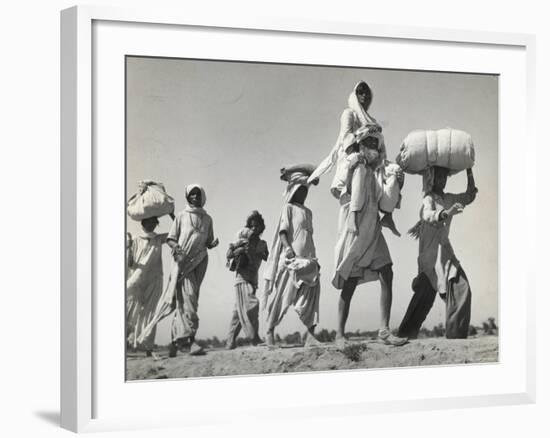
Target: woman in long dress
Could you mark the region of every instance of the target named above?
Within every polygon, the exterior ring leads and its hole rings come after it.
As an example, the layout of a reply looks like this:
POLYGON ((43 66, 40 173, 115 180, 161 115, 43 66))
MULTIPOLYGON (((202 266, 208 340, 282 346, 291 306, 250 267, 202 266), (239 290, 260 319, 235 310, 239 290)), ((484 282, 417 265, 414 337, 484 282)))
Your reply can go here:
MULTIPOLYGON (((315 168, 308 180, 310 183, 332 170, 334 166, 340 167, 341 162, 348 158, 345 152, 345 140, 350 134, 354 136, 365 131, 372 134, 380 133, 382 129, 378 121, 367 112, 372 101, 372 91, 366 82, 360 81, 355 86, 348 98, 348 106, 343 112, 340 119, 340 130, 335 144, 328 156, 315 168)), ((339 178, 338 171, 331 185, 331 191, 336 198, 340 198, 345 183, 339 178)), ((382 151, 381 156, 381 160, 386 159, 386 153, 385 146, 382 141, 380 147, 382 151)))
POLYGON ((449 240, 450 229, 453 217, 463 211, 464 207, 472 203, 475 199, 477 192, 472 170, 467 169, 467 190, 462 194, 453 194, 444 192, 449 170, 439 167, 432 167, 423 175, 424 189, 424 198, 420 213, 420 220, 409 232, 419 239, 418 274, 413 281, 412 286, 414 293, 399 329, 399 335, 417 338, 422 324, 430 310, 438 292, 446 305, 446 338, 467 338, 471 312, 471 291, 469 282, 449 240))
POLYGON ((314 331, 319 319, 320 275, 320 267, 317 260, 315 246, 313 240, 312 212, 304 204, 308 191, 307 177, 311 174, 314 166, 296 166, 292 168, 283 169, 281 179, 288 182, 285 194, 285 200, 267 264, 265 275, 264 305, 267 312, 267 333, 266 342, 271 348, 274 344, 274 329, 281 322, 289 307, 293 306, 300 319, 308 331, 305 344, 309 346, 320 345, 319 341, 315 338, 314 331))
POLYGON ((151 323, 147 326, 147 330, 151 330, 164 317, 174 314, 172 321, 171 334, 172 342, 170 346, 169 357, 176 356, 178 348, 185 344, 190 344, 189 354, 194 355, 202 354, 202 349, 195 341, 195 336, 199 326, 198 307, 200 288, 205 275, 208 264, 208 257, 207 250, 216 247, 220 241, 214 238, 212 217, 202 208, 206 202, 206 195, 204 190, 199 184, 193 184, 186 187, 185 192, 188 205, 185 209, 177 214, 167 237, 167 244, 171 247, 174 260, 168 282, 151 323))
MULTIPOLYGON (((387 188, 386 181, 392 178, 394 163, 387 163, 387 153, 381 126, 378 122, 368 111, 372 102, 373 96, 372 90, 366 82, 360 81, 355 86, 348 98, 348 107, 344 109, 340 119, 340 130, 335 144, 325 159, 318 165, 309 178, 308 183, 316 180, 336 167, 335 175, 332 181, 330 190, 334 197, 340 201, 350 197, 346 189, 352 172, 358 161, 358 154, 350 154, 346 151, 350 144, 357 143, 368 136, 378 141, 378 148, 380 156, 376 172, 378 182, 383 188, 387 188)), ((381 225, 391 230, 395 235, 400 236, 393 219, 392 211, 382 211, 381 225)))
POLYGON ((151 321, 162 293, 163 281, 162 254, 162 245, 166 243, 167 233, 158 234, 154 231, 159 222, 155 216, 141 221, 142 231, 134 237, 128 232, 127 239, 127 259, 128 265, 126 287, 127 294, 126 309, 126 320, 127 340, 130 347, 145 351, 148 357, 152 356, 156 358, 156 354, 153 352, 156 329, 150 330, 147 336, 139 343, 138 339, 143 331, 151 321))

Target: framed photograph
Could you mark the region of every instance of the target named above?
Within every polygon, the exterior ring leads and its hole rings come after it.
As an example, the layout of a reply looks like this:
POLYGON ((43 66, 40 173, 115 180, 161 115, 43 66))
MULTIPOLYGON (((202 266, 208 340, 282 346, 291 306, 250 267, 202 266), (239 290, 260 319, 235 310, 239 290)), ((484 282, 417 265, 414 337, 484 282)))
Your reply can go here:
POLYGON ((317 416, 534 402, 534 269, 525 257, 534 247, 533 233, 520 233, 535 215, 534 173, 523 150, 533 152, 534 36, 299 20, 232 18, 75 6, 61 12, 62 136, 62 371, 62 426, 74 431, 208 424, 214 411, 217 423, 239 418, 296 417, 296 411, 317 416))

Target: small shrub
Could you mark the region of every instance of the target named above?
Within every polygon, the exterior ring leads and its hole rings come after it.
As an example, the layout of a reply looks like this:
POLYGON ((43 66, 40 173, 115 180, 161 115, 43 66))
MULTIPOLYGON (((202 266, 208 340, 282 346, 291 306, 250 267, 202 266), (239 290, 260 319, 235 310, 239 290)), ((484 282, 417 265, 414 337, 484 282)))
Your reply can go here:
POLYGON ((292 334, 288 334, 283 338, 283 342, 288 345, 293 345, 300 344, 302 341, 302 335, 297 331, 292 334))
POLYGON ((423 325, 419 331, 417 338, 427 338, 432 337, 432 333, 426 328, 423 325))
POLYGON ((334 339, 331 334, 327 329, 323 329, 316 335, 317 339, 321 342, 332 342, 334 339))
POLYGON ((343 354, 350 360, 354 362, 357 362, 361 360, 362 353, 366 350, 366 345, 364 344, 352 344, 345 346, 342 351, 343 354))
POLYGON ((487 322, 483 322, 483 328, 484 334, 489 335, 493 334, 493 331, 490 326, 487 322))
POLYGON ((445 335, 445 328, 442 323, 439 323, 436 327, 435 325, 432 331, 433 335, 433 337, 441 337, 445 335))

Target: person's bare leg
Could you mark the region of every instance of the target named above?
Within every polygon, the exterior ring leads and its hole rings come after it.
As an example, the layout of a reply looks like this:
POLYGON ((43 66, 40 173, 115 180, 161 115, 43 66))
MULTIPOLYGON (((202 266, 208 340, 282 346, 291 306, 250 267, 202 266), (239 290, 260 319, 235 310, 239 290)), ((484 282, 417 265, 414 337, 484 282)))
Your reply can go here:
POLYGON ((193 335, 194 336, 190 336, 190 343, 189 354, 193 356, 200 355, 204 354, 204 349, 200 345, 195 342, 195 336, 193 335))
POLYGON ((345 341, 345 327, 349 314, 351 300, 357 285, 357 278, 350 278, 345 281, 340 297, 338 305, 338 325, 337 329, 336 340, 345 341))
POLYGON ((390 314, 391 314, 392 298, 393 272, 391 266, 392 265, 385 265, 379 272, 379 276, 381 289, 380 300, 380 329, 389 328, 390 314))
POLYGON ((236 348, 237 346, 236 340, 240 332, 242 327, 237 310, 238 309, 234 309, 233 311, 226 343, 226 349, 231 350, 236 348))
POLYGON ((269 328, 266 334, 266 344, 269 349, 271 349, 275 347, 274 332, 274 328, 269 328))
POLYGON ((381 288, 380 303, 380 327, 378 337, 378 341, 387 345, 401 346, 407 342, 407 338, 400 338, 392 335, 389 326, 390 316, 391 312, 392 298, 393 272, 391 265, 389 263, 379 271, 379 276, 381 288))

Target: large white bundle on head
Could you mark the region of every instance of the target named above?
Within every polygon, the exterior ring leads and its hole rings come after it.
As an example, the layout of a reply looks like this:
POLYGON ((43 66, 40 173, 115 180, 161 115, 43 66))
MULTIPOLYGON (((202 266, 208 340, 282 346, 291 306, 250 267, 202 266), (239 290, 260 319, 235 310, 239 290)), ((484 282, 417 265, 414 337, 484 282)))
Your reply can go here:
POLYGON ((153 217, 159 217, 168 214, 173 213, 175 207, 173 198, 167 194, 164 185, 150 180, 144 180, 139 183, 138 191, 128 200, 127 211, 129 217, 134 220, 139 221, 153 217))
POLYGON ((399 152, 395 160, 406 173, 417 174, 424 172, 428 168, 434 166, 444 167, 449 169, 451 175, 467 169, 473 167, 475 160, 475 151, 473 142, 471 136, 466 132, 460 130, 449 128, 437 130, 417 130, 410 132, 403 141, 399 152))
POLYGON ((303 175, 306 179, 316 170, 316 166, 309 164, 297 164, 293 165, 289 165, 284 167, 280 169, 281 176, 280 177, 281 180, 289 182, 299 174, 303 175))

